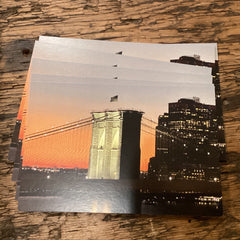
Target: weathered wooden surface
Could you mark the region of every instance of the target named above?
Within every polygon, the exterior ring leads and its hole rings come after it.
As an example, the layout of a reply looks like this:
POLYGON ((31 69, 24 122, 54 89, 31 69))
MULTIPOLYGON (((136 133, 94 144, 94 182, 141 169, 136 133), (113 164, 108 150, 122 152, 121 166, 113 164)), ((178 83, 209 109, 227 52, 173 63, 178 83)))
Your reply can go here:
POLYGON ((148 1, 142 0, 101 0, 58 0, 54 1, 40 0, 2 0, 0 9, 1 13, 0 24, 1 37, 0 62, 1 81, 0 110, 0 149, 1 153, 0 168, 0 239, 143 239, 240 239, 240 117, 240 43, 240 1, 204 0, 194 1, 184 0, 178 1, 152 0, 148 1), (224 100, 224 116, 228 156, 228 162, 222 166, 222 180, 224 213, 223 217, 198 218, 179 216, 161 216, 157 217, 145 216, 116 215, 69 213, 28 213, 18 212, 15 197, 15 184, 11 180, 12 163, 8 162, 7 155, 10 141, 29 63, 34 40, 40 35, 48 35, 94 39, 109 39, 113 40, 162 43, 201 42, 218 42, 222 93, 224 100))

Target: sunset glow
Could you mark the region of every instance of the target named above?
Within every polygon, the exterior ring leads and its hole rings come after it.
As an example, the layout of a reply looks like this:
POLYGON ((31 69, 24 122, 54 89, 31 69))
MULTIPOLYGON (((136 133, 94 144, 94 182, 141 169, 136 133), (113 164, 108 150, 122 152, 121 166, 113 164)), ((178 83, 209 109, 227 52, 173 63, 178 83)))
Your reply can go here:
MULTIPOLYGON (((122 79, 116 81, 112 79, 96 78, 85 78, 61 75, 61 76, 38 74, 28 74, 21 104, 18 115, 18 119, 22 121, 19 135, 19 139, 23 139, 22 151, 23 161, 23 166, 30 166, 61 168, 88 168, 92 134, 92 125, 90 124, 82 128, 76 128, 51 135, 46 134, 40 138, 30 139, 26 139, 26 136, 50 129, 89 117, 91 118, 91 112, 95 111, 99 111, 123 109, 133 109, 139 111, 144 112, 142 120, 140 144, 141 151, 140 166, 140 171, 147 171, 148 167, 149 159, 155 156, 155 130, 159 115, 167 111, 168 103, 176 101, 183 96, 190 99, 193 96, 197 96, 209 102, 214 101, 214 90, 212 84, 200 84, 196 83, 188 84, 169 84, 167 79, 160 79, 157 84, 153 84, 147 81, 135 81, 129 84, 130 80, 122 79), (110 99, 114 95, 119 95, 119 101, 112 103, 110 99), (30 88, 30 80, 31 82, 31 91, 30 88)), ((178 73, 170 77, 177 79, 178 73)))
MULTIPOLYGON (((59 132, 59 133, 31 140, 25 139, 23 146, 24 146, 23 166, 39 167, 54 168, 88 168, 89 156, 90 149, 91 145, 92 125, 87 125, 89 126, 76 128, 65 132, 59 132)), ((141 131, 141 140, 140 144, 141 150, 141 166, 139 170, 146 171, 148 166, 149 158, 154 156, 155 139, 154 136, 141 131)))

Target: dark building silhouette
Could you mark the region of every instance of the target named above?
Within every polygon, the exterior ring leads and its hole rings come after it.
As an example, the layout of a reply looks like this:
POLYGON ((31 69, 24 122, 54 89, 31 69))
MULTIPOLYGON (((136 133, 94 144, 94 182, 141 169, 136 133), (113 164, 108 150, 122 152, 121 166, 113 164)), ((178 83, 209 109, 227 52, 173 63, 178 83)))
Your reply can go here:
POLYGON ((169 112, 159 116, 158 125, 156 128, 156 136, 155 157, 150 159, 148 172, 150 176, 154 176, 160 179, 170 180, 178 178, 180 179, 197 180, 212 180, 219 181, 218 164, 219 158, 218 135, 218 128, 216 114, 216 109, 214 105, 209 105, 200 103, 198 98, 192 99, 181 99, 173 103, 169 103, 169 112))
POLYGON ((195 56, 193 57, 183 56, 178 59, 170 60, 173 62, 208 67, 212 68, 213 83, 215 87, 216 102, 216 106, 200 103, 200 99, 196 97, 192 99, 179 99, 177 102, 169 103, 169 111, 159 117, 156 129, 156 136, 155 157, 150 159, 148 171, 149 177, 153 177, 162 180, 168 180, 179 179, 216 182, 220 182, 219 161, 225 160, 225 144, 222 111, 222 104, 220 92, 220 88, 218 62, 213 63, 201 61, 199 57, 195 56))
POLYGON ((9 150, 8 156, 8 160, 11 161, 15 162, 17 154, 17 149, 19 148, 18 144, 19 146, 19 139, 18 139, 21 126, 21 120, 17 120, 16 123, 12 138, 12 139, 9 150))
POLYGON ((205 149, 208 143, 209 149, 205 152, 210 154, 210 146, 218 143, 217 134, 218 130, 217 126, 216 111, 215 106, 203 104, 196 100, 188 99, 181 99, 177 101, 179 102, 169 103, 169 112, 159 116, 158 122, 158 126, 156 128, 156 158, 164 155, 168 158, 172 160, 176 158, 180 158, 192 160, 195 158, 192 156, 191 152, 198 152, 198 157, 204 145, 205 149), (180 156, 181 153, 184 156, 180 156))
POLYGON ((19 171, 21 170, 22 162, 21 156, 22 144, 22 139, 19 139, 19 135, 21 126, 21 120, 17 119, 12 139, 9 150, 8 156, 8 160, 14 162, 13 172, 12 175, 12 179, 13 181, 17 181, 18 179, 19 171))
POLYGON ((225 161, 226 156, 225 155, 225 144, 224 125, 223 118, 222 103, 221 92, 219 74, 219 67, 217 59, 214 63, 209 62, 201 61, 199 56, 190 57, 188 56, 183 56, 178 59, 174 59, 169 61, 172 62, 183 64, 195 65, 199 66, 210 67, 212 70, 212 83, 214 84, 215 90, 216 113, 217 122, 218 126, 218 145, 220 152, 220 161, 225 161))

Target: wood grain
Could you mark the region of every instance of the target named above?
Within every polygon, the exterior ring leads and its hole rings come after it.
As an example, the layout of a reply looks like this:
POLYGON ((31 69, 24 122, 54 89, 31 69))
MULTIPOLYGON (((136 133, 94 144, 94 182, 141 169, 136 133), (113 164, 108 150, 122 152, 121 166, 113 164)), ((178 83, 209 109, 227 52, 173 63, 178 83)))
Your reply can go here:
POLYGON ((240 5, 238 0, 203 0, 199 1, 181 0, 177 1, 169 0, 101 0, 56 0, 51 2, 46 0, 4 0, 1 5, 0 30, 1 37, 0 44, 0 80, 0 121, 0 157, 0 239, 128 239, 239 239, 240 235, 240 94, 240 43, 240 5), (11 175, 13 164, 7 160, 8 149, 14 126, 33 46, 34 41, 40 35, 47 35, 93 39, 104 39, 118 41, 125 41, 163 43, 202 42, 218 42, 222 94, 224 101, 224 120, 228 155, 228 161, 222 165, 222 180, 224 215, 220 217, 207 217, 194 218, 186 216, 146 216, 103 214, 57 213, 25 213, 17 211, 17 203, 15 199, 15 184, 11 180, 11 175))

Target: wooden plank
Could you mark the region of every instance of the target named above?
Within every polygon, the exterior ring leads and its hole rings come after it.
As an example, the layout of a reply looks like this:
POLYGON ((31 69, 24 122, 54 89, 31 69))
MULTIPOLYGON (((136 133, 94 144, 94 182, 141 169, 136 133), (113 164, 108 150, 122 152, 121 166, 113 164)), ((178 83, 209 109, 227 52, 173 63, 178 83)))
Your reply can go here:
POLYGON ((0 166, 0 239, 121 239, 239 239, 240 233, 240 161, 240 114, 240 72, 239 68, 240 58, 240 6, 239 1, 208 0, 196 1, 153 0, 149 1, 139 0, 134 1, 126 0, 105 0, 101 1, 93 0, 57 0, 53 2, 42 0, 23 1, 19 0, 5 0, 0 9, 0 45, 0 74, 0 110, 0 151, 1 160, 0 166), (11 180, 12 164, 7 159, 8 148, 13 130, 29 63, 34 40, 40 35, 49 35, 90 39, 105 39, 117 41, 127 41, 161 43, 202 42, 218 42, 222 95, 224 99, 224 116, 228 156, 228 161, 222 165, 222 179, 224 214, 222 217, 204 217, 194 218, 186 216, 139 216, 104 214, 59 213, 28 213, 18 212, 15 197, 15 184, 11 180))

